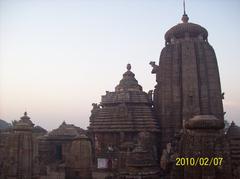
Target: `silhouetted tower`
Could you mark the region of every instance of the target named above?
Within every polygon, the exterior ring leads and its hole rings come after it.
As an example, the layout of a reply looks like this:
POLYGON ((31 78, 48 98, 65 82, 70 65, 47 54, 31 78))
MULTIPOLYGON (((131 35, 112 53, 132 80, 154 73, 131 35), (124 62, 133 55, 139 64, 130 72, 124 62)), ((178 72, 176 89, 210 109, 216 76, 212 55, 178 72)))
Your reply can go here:
POLYGON ((165 37, 165 47, 162 49, 160 57, 159 66, 154 64, 156 62, 149 62, 153 67, 152 73, 156 73, 156 78, 157 84, 154 91, 154 103, 156 112, 160 122, 162 146, 164 146, 171 140, 175 133, 180 131, 183 127, 186 121, 196 115, 213 115, 222 121, 222 127, 224 126, 223 119, 224 119, 222 99, 223 97, 221 90, 218 66, 216 56, 213 48, 208 41, 208 31, 200 25, 188 22, 189 19, 184 9, 184 13, 182 17, 182 23, 177 24, 166 32, 165 37))
POLYGON ((39 177, 38 162, 38 152, 37 141, 35 137, 33 135, 33 129, 34 125, 27 114, 27 112, 25 112, 23 117, 18 121, 14 121, 13 124, 13 128, 7 138, 4 152, 0 154, 4 156, 3 171, 3 173, 2 178, 23 179, 38 179, 39 177))

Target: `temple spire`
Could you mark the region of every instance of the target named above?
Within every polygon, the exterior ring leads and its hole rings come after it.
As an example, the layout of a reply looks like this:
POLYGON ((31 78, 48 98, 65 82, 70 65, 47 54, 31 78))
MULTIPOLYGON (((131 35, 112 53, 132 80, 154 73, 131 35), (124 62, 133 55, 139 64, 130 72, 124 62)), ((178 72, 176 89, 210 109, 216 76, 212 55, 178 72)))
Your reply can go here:
POLYGON ((184 15, 186 15, 185 6, 185 0, 183 0, 183 3, 184 15))
POLYGON ((184 13, 182 17, 182 22, 184 23, 188 23, 189 18, 187 14, 186 13, 185 4, 185 0, 183 0, 183 5, 184 13))

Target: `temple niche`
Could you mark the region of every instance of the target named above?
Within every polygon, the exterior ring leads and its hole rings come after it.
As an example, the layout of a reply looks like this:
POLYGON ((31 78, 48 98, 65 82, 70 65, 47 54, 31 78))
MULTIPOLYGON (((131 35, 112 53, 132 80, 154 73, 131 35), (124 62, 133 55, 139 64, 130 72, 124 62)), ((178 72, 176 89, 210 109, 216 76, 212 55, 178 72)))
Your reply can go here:
POLYGON ((159 132, 159 126, 154 114, 151 93, 144 92, 138 82, 135 78, 135 74, 131 70, 131 65, 127 64, 127 70, 123 75, 123 77, 120 82, 115 88, 114 92, 107 91, 106 95, 102 96, 101 104, 93 104, 92 114, 90 120, 89 132, 91 136, 95 153, 93 167, 93 178, 103 178, 107 177, 112 178, 137 178, 141 176, 135 171, 142 169, 142 178, 143 177, 153 178, 158 176, 159 169, 157 169, 158 157, 158 149, 157 151, 158 141, 157 136, 159 132), (143 171, 143 168, 147 169, 143 171))

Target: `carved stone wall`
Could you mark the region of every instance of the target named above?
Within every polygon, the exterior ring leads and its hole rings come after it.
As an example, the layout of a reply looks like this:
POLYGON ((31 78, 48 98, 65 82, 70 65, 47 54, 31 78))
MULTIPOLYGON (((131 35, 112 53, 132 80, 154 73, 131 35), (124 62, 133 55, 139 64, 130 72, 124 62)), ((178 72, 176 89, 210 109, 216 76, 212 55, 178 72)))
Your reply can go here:
POLYGON ((72 141, 69 153, 67 156, 66 165, 66 179, 91 179, 92 177, 92 148, 90 139, 85 135, 84 136, 83 134, 78 137, 77 137, 72 141))
POLYGON ((13 121, 13 129, 0 138, 5 141, 1 141, 2 146, 0 147, 1 153, 1 157, 2 162, 0 161, 1 165, 0 174, 1 178, 7 178, 18 179, 22 178, 31 179, 39 179, 38 150, 37 140, 34 136, 32 131, 34 124, 30 120, 25 111, 23 118, 22 116, 20 121, 13 121))

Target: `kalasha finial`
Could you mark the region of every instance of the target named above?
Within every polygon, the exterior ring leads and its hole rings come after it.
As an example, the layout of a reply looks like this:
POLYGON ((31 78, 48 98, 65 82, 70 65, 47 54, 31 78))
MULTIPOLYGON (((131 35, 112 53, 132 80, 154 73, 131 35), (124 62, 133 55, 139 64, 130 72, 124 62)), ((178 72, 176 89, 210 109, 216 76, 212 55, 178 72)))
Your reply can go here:
POLYGON ((27 116, 27 112, 25 110, 24 115, 25 116, 27 116))
POLYGON ((127 64, 127 70, 130 71, 131 69, 131 64, 127 64))
POLYGON ((182 17, 182 19, 183 23, 187 23, 189 19, 188 15, 186 13, 185 4, 185 0, 183 0, 183 5, 184 13, 182 17))

